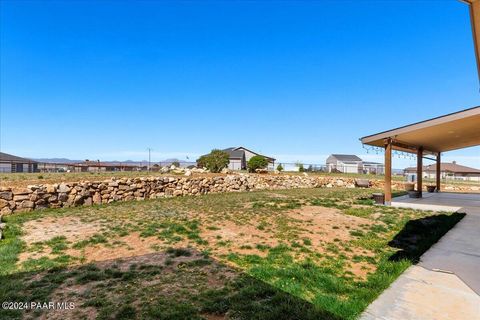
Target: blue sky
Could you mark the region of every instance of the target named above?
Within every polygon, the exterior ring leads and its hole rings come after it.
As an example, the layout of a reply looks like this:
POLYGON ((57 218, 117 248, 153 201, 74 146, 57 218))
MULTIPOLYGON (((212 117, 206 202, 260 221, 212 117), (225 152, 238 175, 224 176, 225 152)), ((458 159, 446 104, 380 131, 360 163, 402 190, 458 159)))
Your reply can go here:
MULTIPOLYGON (((354 153, 370 160, 382 160, 382 155, 366 154, 358 140, 362 136, 474 106, 479 104, 479 88, 467 5, 458 1, 283 1, 231 2, 97 1, 1 1, 0 139, 2 151, 28 157, 66 157, 76 159, 146 159, 146 147, 154 148, 153 159, 194 157, 215 148, 243 145, 283 161, 322 163, 330 153, 354 153)), ((445 154, 444 158, 480 168, 480 151, 478 147, 445 154)), ((412 160, 394 159, 394 166, 401 167, 411 164, 412 160)))

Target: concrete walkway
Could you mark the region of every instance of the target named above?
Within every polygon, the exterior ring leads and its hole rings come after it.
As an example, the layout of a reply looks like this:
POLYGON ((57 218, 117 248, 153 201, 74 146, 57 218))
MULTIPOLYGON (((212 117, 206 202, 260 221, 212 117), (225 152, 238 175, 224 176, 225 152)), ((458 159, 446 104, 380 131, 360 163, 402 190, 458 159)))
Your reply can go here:
POLYGON ((480 194, 438 193, 425 193, 423 199, 410 199, 406 197, 395 198, 391 205, 401 207, 409 207, 422 210, 463 211, 468 214, 437 243, 421 257, 420 263, 409 268, 386 290, 367 309, 360 318, 364 320, 378 319, 421 320, 439 320, 443 319, 462 320, 469 320, 480 319, 480 194))

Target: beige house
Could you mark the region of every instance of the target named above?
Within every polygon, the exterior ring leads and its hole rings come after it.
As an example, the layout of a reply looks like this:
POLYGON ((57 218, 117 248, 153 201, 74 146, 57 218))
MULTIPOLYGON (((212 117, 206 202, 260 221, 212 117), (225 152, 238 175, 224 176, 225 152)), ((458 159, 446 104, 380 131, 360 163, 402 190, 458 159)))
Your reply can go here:
MULTIPOLYGON (((454 160, 452 163, 441 163, 440 168, 440 175, 442 179, 462 180, 473 181, 480 181, 480 170, 473 168, 457 164, 454 160)), ((422 173, 422 178, 432 179, 436 178, 436 164, 432 164, 427 166, 423 166, 422 173)), ((409 167, 404 170, 405 174, 417 174, 417 167, 409 167)))
POLYGON ((229 154, 229 160, 230 160, 228 168, 231 170, 243 170, 247 169, 247 164, 250 159, 254 156, 262 156, 267 159, 268 163, 268 170, 274 170, 275 159, 271 157, 265 156, 240 146, 241 147, 232 147, 222 150, 229 154))

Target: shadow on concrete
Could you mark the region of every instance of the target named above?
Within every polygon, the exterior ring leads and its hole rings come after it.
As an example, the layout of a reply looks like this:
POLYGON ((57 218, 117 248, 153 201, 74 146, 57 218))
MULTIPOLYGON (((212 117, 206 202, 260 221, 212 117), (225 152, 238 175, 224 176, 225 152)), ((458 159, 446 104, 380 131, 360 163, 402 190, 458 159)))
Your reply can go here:
POLYGON ((466 213, 460 213, 456 212, 449 215, 446 214, 434 215, 419 219, 408 221, 404 227, 388 244, 392 247, 401 249, 389 258, 392 261, 398 261, 403 259, 407 259, 414 263, 418 263, 421 255, 424 253, 464 217, 466 213))

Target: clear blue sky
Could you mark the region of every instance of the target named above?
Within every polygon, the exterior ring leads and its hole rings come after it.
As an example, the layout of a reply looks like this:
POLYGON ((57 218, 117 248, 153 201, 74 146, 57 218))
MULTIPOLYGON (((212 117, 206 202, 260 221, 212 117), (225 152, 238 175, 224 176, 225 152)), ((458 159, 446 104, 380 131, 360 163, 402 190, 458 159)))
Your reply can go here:
MULTIPOLYGON (((477 105, 480 95, 467 6, 459 1, 368 1, 228 2, 98 1, 1 1, 1 6, 1 151, 29 157, 67 157, 75 159, 146 159, 146 147, 154 148, 154 161, 174 156, 184 160, 187 154, 192 158, 215 148, 243 145, 284 161, 322 162, 329 153, 365 154, 358 137, 477 105)), ((480 167, 479 147, 446 154, 446 159, 480 167)), ((412 163, 406 160, 395 160, 394 165, 400 167, 412 163)))

